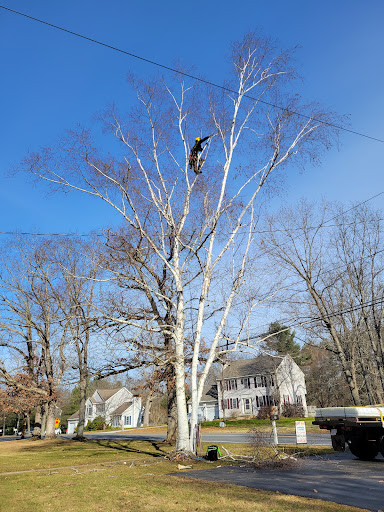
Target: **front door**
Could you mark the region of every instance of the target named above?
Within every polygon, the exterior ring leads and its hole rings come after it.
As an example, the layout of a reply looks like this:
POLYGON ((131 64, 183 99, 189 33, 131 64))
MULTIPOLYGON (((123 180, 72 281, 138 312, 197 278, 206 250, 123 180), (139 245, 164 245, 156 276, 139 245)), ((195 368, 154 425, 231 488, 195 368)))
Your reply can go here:
POLYGON ((246 414, 252 414, 252 402, 250 398, 243 398, 243 413, 246 414))

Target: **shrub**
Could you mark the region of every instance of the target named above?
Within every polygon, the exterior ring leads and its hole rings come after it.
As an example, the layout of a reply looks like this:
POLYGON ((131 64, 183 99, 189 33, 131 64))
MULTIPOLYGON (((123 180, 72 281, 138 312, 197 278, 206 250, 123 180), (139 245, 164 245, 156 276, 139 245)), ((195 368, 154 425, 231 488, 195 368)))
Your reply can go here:
POLYGON ((105 418, 101 416, 97 416, 93 421, 88 421, 87 426, 86 424, 85 430, 89 431, 104 430, 106 429, 106 423, 105 418))
POLYGON ((266 419, 270 418, 270 406, 267 406, 265 405, 260 407, 257 415, 257 419, 266 419))
POLYGON ((282 416, 283 416, 287 418, 299 417, 300 418, 304 417, 304 409, 302 405, 300 404, 284 404, 282 408, 282 416))

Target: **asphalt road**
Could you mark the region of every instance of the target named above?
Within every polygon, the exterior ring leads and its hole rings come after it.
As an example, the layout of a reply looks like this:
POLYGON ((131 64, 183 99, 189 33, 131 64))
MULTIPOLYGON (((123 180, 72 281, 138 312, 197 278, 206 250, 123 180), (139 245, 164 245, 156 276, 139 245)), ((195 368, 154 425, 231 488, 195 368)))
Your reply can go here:
MULTIPOLYGON (((105 432, 98 434, 87 434, 87 436, 93 439, 134 439, 143 440, 147 439, 155 441, 161 441, 165 439, 165 433, 150 433, 142 434, 138 432, 110 432, 112 433, 105 432)), ((229 443, 238 443, 243 444, 249 441, 248 435, 243 433, 213 433, 202 433, 202 442, 219 444, 229 443)), ((309 445, 331 446, 331 439, 329 434, 307 434, 307 440, 309 445)), ((296 444, 296 439, 295 434, 282 434, 278 436, 279 444, 296 444)), ((272 442, 272 436, 268 436, 269 440, 272 442)), ((72 437, 70 436, 62 436, 65 437, 72 437)))
POLYGON ((224 484, 232 484, 287 494, 319 499, 370 510, 375 512, 384 510, 384 459, 381 455, 373 461, 368 462, 357 459, 349 452, 335 453, 330 455, 300 460, 295 468, 284 470, 258 469, 236 466, 217 467, 205 470, 173 473, 179 477, 195 478, 206 481, 217 482, 224 484))
MULTIPOLYGON (((153 432, 149 433, 131 432, 127 431, 123 432, 115 432, 87 433, 86 436, 91 439, 127 439, 138 440, 163 441, 165 438, 165 433, 161 433, 153 432)), ((243 433, 203 433, 202 438, 203 442, 211 443, 213 444, 238 443, 243 444, 249 441, 248 435, 243 433)), ((311 434, 307 434, 308 445, 327 446, 331 446, 330 434, 311 434)), ((279 434, 278 437, 279 444, 296 444, 296 439, 295 434, 279 434)), ((0 441, 20 439, 20 436, 8 436, 6 437, 0 437, 0 441)), ((62 435, 59 437, 68 438, 74 437, 71 435, 62 435)), ((272 437, 268 436, 271 441, 272 443, 272 437)))

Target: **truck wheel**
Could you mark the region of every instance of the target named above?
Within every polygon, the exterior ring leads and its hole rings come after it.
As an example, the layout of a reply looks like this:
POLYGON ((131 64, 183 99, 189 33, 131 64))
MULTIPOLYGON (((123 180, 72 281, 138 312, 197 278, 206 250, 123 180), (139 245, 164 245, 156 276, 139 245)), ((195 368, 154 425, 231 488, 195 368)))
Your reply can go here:
POLYGON ((343 435, 332 435, 331 438, 332 446, 335 451, 344 452, 345 450, 345 440, 343 435))
POLYGON ((355 439, 348 441, 349 447, 352 454, 362 460, 373 460, 377 455, 379 451, 377 443, 374 441, 370 441, 358 439, 355 439))

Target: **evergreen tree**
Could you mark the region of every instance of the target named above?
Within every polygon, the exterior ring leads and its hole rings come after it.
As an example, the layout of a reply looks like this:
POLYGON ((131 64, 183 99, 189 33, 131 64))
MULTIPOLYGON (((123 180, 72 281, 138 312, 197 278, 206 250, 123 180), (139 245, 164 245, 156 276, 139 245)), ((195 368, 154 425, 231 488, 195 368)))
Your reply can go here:
POLYGON ((309 355, 304 354, 300 345, 300 344, 295 341, 295 337, 296 333, 286 326, 281 324, 277 321, 270 323, 268 331, 264 336, 269 336, 262 344, 262 348, 266 351, 280 355, 290 355, 299 366, 306 362, 309 357, 309 355))

